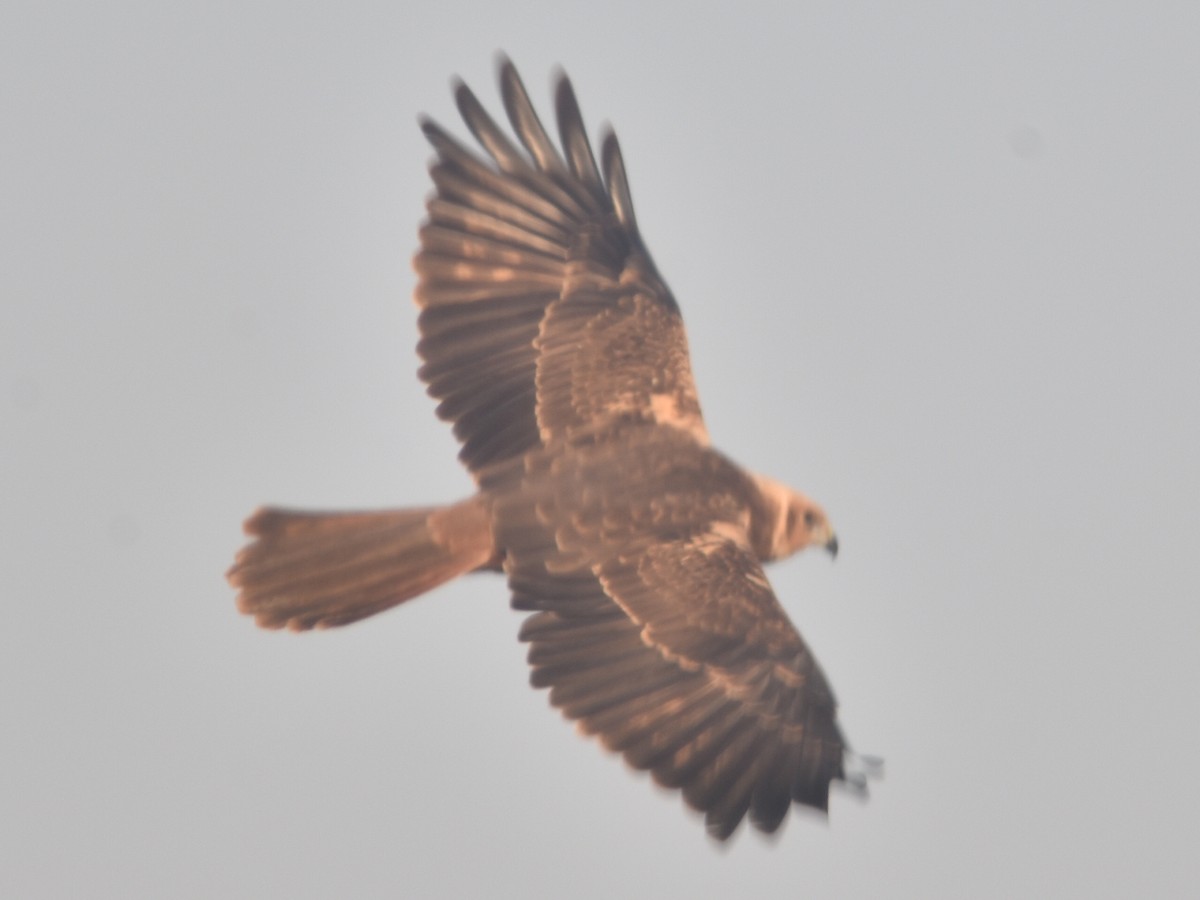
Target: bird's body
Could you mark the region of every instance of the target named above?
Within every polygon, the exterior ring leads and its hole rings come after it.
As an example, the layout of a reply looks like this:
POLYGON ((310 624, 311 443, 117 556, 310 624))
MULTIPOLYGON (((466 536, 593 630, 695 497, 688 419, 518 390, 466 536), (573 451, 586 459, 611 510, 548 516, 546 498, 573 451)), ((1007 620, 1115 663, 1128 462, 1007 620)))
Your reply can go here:
POLYGON ((699 409, 679 307, 655 269, 637 229, 619 148, 610 132, 597 166, 568 80, 559 78, 556 101, 563 156, 544 132, 512 64, 501 65, 503 102, 521 146, 513 144, 463 84, 455 94, 464 119, 492 160, 487 164, 429 121, 423 126, 439 157, 430 170, 436 187, 416 260, 423 378, 463 445, 460 457, 477 481, 477 495, 448 507, 340 514, 263 509, 246 523, 251 542, 230 572, 242 609, 267 627, 307 628, 346 624, 407 600, 466 572, 491 569, 506 573, 515 609, 531 611, 522 628, 536 687, 549 687, 552 703, 615 751, 705 812, 711 834, 725 839, 747 813, 761 830, 775 831, 793 801, 825 809, 830 781, 848 778, 833 695, 819 667, 775 597, 760 565, 815 544, 836 552, 836 539, 822 509, 801 493, 747 472, 713 449, 699 409))

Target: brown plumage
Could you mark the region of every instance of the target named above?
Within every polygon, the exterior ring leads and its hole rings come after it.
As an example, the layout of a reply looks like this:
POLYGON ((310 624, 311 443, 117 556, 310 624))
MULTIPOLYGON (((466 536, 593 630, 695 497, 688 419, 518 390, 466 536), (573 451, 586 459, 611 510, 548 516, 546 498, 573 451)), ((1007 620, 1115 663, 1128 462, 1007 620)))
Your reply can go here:
POLYGON ((456 505, 430 509, 334 514, 262 509, 245 524, 252 541, 229 573, 241 609, 266 627, 303 629, 346 624, 403 602, 466 572, 488 569, 506 573, 515 609, 531 611, 522 628, 535 686, 550 688, 550 702, 613 750, 704 812, 710 834, 724 840, 746 815, 764 832, 777 830, 792 802, 825 809, 832 780, 862 781, 845 767, 847 752, 828 682, 770 588, 761 565, 815 544, 836 552, 836 539, 822 509, 799 492, 743 470, 711 447, 696 395, 679 308, 641 242, 616 135, 606 133, 597 165, 569 80, 558 77, 556 99, 559 146, 546 134, 512 64, 502 59, 499 84, 515 144, 462 83, 455 90, 459 111, 488 157, 482 159, 428 120, 422 126, 438 155, 430 170, 435 185, 415 262, 423 379, 462 444, 460 457, 477 481, 478 494, 456 505))

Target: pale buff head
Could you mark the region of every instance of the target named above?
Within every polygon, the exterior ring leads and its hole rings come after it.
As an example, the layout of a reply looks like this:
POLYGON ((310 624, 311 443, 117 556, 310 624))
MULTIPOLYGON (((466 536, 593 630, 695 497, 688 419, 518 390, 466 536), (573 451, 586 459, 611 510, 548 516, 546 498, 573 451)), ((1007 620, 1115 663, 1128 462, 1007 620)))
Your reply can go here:
POLYGON ((767 477, 755 475, 755 481, 763 497, 771 522, 764 560, 774 560, 784 558, 811 546, 820 546, 836 557, 838 546, 837 537, 822 507, 805 495, 767 477))

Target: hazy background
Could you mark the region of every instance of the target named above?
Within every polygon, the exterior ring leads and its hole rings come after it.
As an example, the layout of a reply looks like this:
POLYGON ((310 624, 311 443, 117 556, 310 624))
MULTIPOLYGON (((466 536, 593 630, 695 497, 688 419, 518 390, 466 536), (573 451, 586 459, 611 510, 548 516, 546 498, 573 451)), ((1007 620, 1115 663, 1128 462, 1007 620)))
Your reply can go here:
POLYGON ((1197 891, 1200 458, 1200 7, 1193 3, 545 3, 5 3, 0 19, 0 893, 5 897, 1181 897, 1197 891), (746 832, 722 852, 680 802, 581 738, 531 689, 502 579, 479 577, 344 632, 267 634, 236 613, 223 575, 241 541, 240 520, 263 501, 325 508, 413 504, 458 498, 471 488, 417 378, 410 259, 429 184, 418 113, 458 126, 448 80, 461 74, 495 110, 493 52, 510 53, 547 115, 552 66, 570 71, 593 134, 607 118, 621 135, 642 230, 684 308, 706 419, 719 447, 823 500, 842 536, 838 561, 815 555, 772 568, 773 584, 833 679, 854 746, 888 761, 868 803, 836 793, 828 822, 799 813, 774 844, 746 832))

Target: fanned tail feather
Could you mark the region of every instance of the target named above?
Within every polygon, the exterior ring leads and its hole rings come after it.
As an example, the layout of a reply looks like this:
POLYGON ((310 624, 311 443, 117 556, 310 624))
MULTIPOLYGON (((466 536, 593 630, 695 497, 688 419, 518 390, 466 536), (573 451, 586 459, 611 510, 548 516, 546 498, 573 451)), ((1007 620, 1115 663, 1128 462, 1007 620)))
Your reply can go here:
POLYGON ((469 500, 454 506, 372 512, 318 513, 263 507, 244 523, 246 533, 256 538, 240 552, 227 577, 239 590, 238 607, 264 627, 303 630, 345 625, 412 599, 460 575, 488 564, 493 554, 489 513, 481 502, 469 500))

